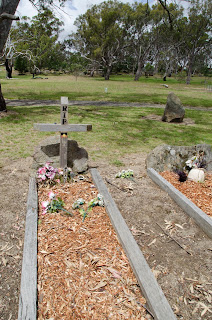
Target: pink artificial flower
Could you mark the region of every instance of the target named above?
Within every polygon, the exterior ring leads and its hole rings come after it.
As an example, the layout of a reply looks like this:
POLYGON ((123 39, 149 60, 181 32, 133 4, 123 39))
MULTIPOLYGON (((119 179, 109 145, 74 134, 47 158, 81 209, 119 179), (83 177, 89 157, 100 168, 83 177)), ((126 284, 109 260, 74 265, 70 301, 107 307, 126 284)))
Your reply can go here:
POLYGON ((46 209, 42 211, 42 215, 44 215, 48 212, 47 211, 46 209))
POLYGON ((55 195, 51 190, 48 195, 50 200, 54 199, 55 197, 55 195))
POLYGON ((43 201, 41 205, 42 205, 42 209, 45 209, 43 210, 47 209, 48 205, 49 205, 49 201, 43 201))
POLYGON ((63 171, 60 167, 58 170, 59 175, 63 175, 63 171))
POLYGON ((49 179, 52 180, 54 179, 55 175, 55 173, 54 172, 50 172, 46 174, 49 179))
POLYGON ((45 167, 45 168, 49 169, 50 162, 46 162, 45 167))
POLYGON ((43 210, 42 211, 42 215, 45 215, 47 212, 49 204, 49 201, 43 201, 41 204, 43 210))
POLYGON ((46 168, 44 167, 42 167, 38 169, 38 173, 41 175, 44 175, 46 172, 46 168))

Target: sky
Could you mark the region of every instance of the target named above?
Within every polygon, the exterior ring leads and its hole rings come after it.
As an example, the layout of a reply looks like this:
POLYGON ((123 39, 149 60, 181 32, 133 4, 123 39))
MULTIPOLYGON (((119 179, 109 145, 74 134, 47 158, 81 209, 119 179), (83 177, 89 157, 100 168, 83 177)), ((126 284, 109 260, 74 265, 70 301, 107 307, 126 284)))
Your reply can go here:
MULTIPOLYGON (((64 31, 61 34, 60 38, 63 39, 73 32, 76 31, 74 24, 75 19, 81 14, 84 14, 92 5, 99 4, 105 0, 74 0, 70 1, 68 0, 62 10, 56 10, 57 13, 57 17, 60 19, 64 22, 64 28, 63 26, 64 31)), ((32 5, 29 0, 20 0, 20 2, 16 12, 17 15, 22 16, 27 16, 31 18, 33 16, 37 15, 37 11, 36 10, 32 5)), ((132 3, 136 0, 120 0, 121 2, 126 3, 132 3)), ((149 0, 149 5, 151 5, 157 1, 158 0, 149 0)), ((177 2, 183 5, 186 3, 182 0, 178 0, 177 2)), ((146 0, 137 0, 137 2, 146 2, 146 0)), ((53 2, 57 4, 57 0, 53 2)))
MULTIPOLYGON (((77 17, 81 14, 84 14, 91 6, 96 4, 100 4, 104 0, 73 0, 71 1, 67 1, 65 5, 66 6, 62 8, 63 11, 59 10, 58 9, 57 17, 62 20, 63 20, 64 24, 64 30, 61 35, 61 38, 64 38, 69 34, 76 30, 74 26, 74 22, 77 17), (65 13, 63 13, 64 10, 65 13)), ((32 5, 29 0, 20 0, 20 2, 16 12, 17 15, 22 16, 27 16, 31 18, 33 16, 37 14, 36 10, 32 5)), ((121 0, 121 2, 126 3, 132 3, 135 1, 133 0, 121 0)), ((150 0, 149 3, 153 2, 156 0, 150 0)), ((54 1, 55 4, 58 1, 54 1)))

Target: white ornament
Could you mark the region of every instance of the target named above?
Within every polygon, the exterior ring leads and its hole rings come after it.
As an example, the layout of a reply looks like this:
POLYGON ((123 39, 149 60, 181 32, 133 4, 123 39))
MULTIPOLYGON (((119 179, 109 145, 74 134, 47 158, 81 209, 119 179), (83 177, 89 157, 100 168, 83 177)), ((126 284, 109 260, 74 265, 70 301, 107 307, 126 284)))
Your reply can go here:
POLYGON ((191 169, 188 175, 188 179, 189 179, 196 182, 204 182, 205 178, 205 174, 203 170, 201 169, 191 169))

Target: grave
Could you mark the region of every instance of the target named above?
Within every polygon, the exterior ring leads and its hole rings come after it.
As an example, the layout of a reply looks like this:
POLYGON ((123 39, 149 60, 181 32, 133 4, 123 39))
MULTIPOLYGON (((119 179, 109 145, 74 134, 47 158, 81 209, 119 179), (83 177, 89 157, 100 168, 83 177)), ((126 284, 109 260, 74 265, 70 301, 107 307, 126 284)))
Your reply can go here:
POLYGON ((186 160, 199 153, 203 153, 206 161, 206 169, 211 172, 212 168, 212 155, 211 146, 206 144, 201 144, 193 146, 176 146, 164 145, 156 147, 146 158, 146 165, 147 173, 152 180, 162 189, 167 192, 172 199, 183 209, 186 214, 190 216, 201 229, 212 239, 212 219, 185 196, 162 177, 158 172, 167 171, 165 170, 172 171, 178 169, 182 170, 186 160))
MULTIPOLYGON (((138 246, 118 208, 115 203, 97 170, 98 169, 91 169, 91 174, 94 182, 99 192, 103 195, 105 207, 121 244, 128 258, 141 289, 143 296, 146 298, 148 306, 155 320, 177 320, 163 292, 157 282, 147 262, 138 246)), ((35 320, 37 319, 37 226, 38 204, 36 180, 32 177, 30 181, 27 207, 26 224, 22 269, 19 308, 18 320, 28 319, 35 320)))
MULTIPOLYGON (((103 196, 106 209, 120 242, 128 257, 132 268, 142 290, 142 292, 147 301, 149 307, 156 320, 171 320, 176 318, 171 308, 145 259, 116 205, 108 191, 101 177, 96 169, 91 169, 91 173, 94 183, 99 191, 103 196)), ((29 192, 28 196, 24 246, 23 257, 20 295, 18 320, 27 319, 36 320, 37 316, 37 231, 38 209, 38 205, 37 186, 35 178, 31 176, 29 187, 29 192)), ((72 131, 87 131, 91 130, 91 125, 68 125, 67 117, 68 107, 68 102, 67 98, 61 98, 61 125, 55 124, 35 124, 34 127, 36 130, 47 131, 60 131, 60 165, 63 169, 67 167, 67 132, 72 131)))

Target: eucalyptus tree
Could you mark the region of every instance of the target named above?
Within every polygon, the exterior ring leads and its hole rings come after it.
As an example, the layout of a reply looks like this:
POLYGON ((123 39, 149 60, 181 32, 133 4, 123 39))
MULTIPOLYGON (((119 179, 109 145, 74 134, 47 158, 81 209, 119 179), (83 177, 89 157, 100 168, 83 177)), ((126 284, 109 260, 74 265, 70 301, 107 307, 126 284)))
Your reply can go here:
POLYGON ((127 29, 128 34, 127 39, 129 50, 129 54, 134 57, 135 62, 137 69, 135 75, 135 81, 139 80, 140 77, 145 64, 149 59, 150 53, 152 49, 152 42, 153 42, 151 30, 152 28, 151 9, 148 4, 149 3, 144 4, 135 2, 131 7, 131 9, 129 12, 129 21, 128 19, 129 26, 127 29))
MULTIPOLYGON (((12 20, 17 20, 18 18, 14 15, 18 5, 19 1, 20 0, 11 0, 13 1, 5 0, 0 0, 0 56, 2 55, 3 49, 7 39, 12 22, 12 20)), ((6 111, 6 104, 2 94, 1 87, 1 83, 0 86, 0 111, 6 111)))
POLYGON ((23 16, 23 22, 17 22, 15 26, 11 30, 10 35, 15 47, 17 56, 21 54, 26 57, 31 57, 29 60, 34 62, 34 65, 39 69, 45 68, 50 69, 58 69, 62 61, 63 57, 61 47, 61 45, 58 41, 59 34, 62 30, 61 28, 63 24, 58 18, 56 18, 51 10, 44 7, 39 13, 30 20, 23 16))
POLYGON ((91 61, 103 67, 105 80, 109 80, 110 75, 113 66, 118 60, 120 58, 124 43, 126 30, 123 27, 123 22, 126 10, 129 6, 117 1, 112 1, 110 0, 94 6, 87 10, 85 14, 81 15, 76 19, 75 23, 77 30, 75 34, 69 35, 74 49, 91 61))
POLYGON ((191 80, 191 77, 199 58, 201 57, 201 60, 204 56, 204 60, 211 61, 212 57, 212 37, 211 39, 212 25, 211 23, 212 19, 212 4, 211 0, 191 0, 191 6, 188 12, 188 16, 183 22, 181 31, 183 39, 183 44, 181 47, 181 56, 187 71, 187 76, 186 83, 189 84, 191 80))
MULTIPOLYGON (((14 15, 19 4, 20 0, 0 0, 0 56, 2 56, 4 47, 11 27, 12 21, 13 20, 18 20, 19 18, 15 16, 14 15)), ((53 5, 53 0, 40 0, 36 1, 34 0, 30 0, 30 2, 35 3, 39 6, 43 6, 45 4, 53 5)), ((1 89, 1 84, 0 86, 0 111, 6 111, 6 106, 5 101, 3 97, 1 89)), ((58 0, 60 4, 62 4, 67 0, 58 0)))
POLYGON ((170 23, 170 19, 163 7, 159 4, 152 6, 152 18, 154 22, 153 32, 154 36, 154 45, 152 55, 156 69, 160 66, 160 68, 162 67, 164 73, 163 77, 165 81, 167 74, 171 74, 176 69, 179 62, 179 55, 180 47, 182 44, 182 40, 181 31, 179 27, 179 22, 183 17, 183 7, 179 6, 176 4, 171 3, 168 5, 166 4, 168 10, 171 16, 171 26, 170 23))

